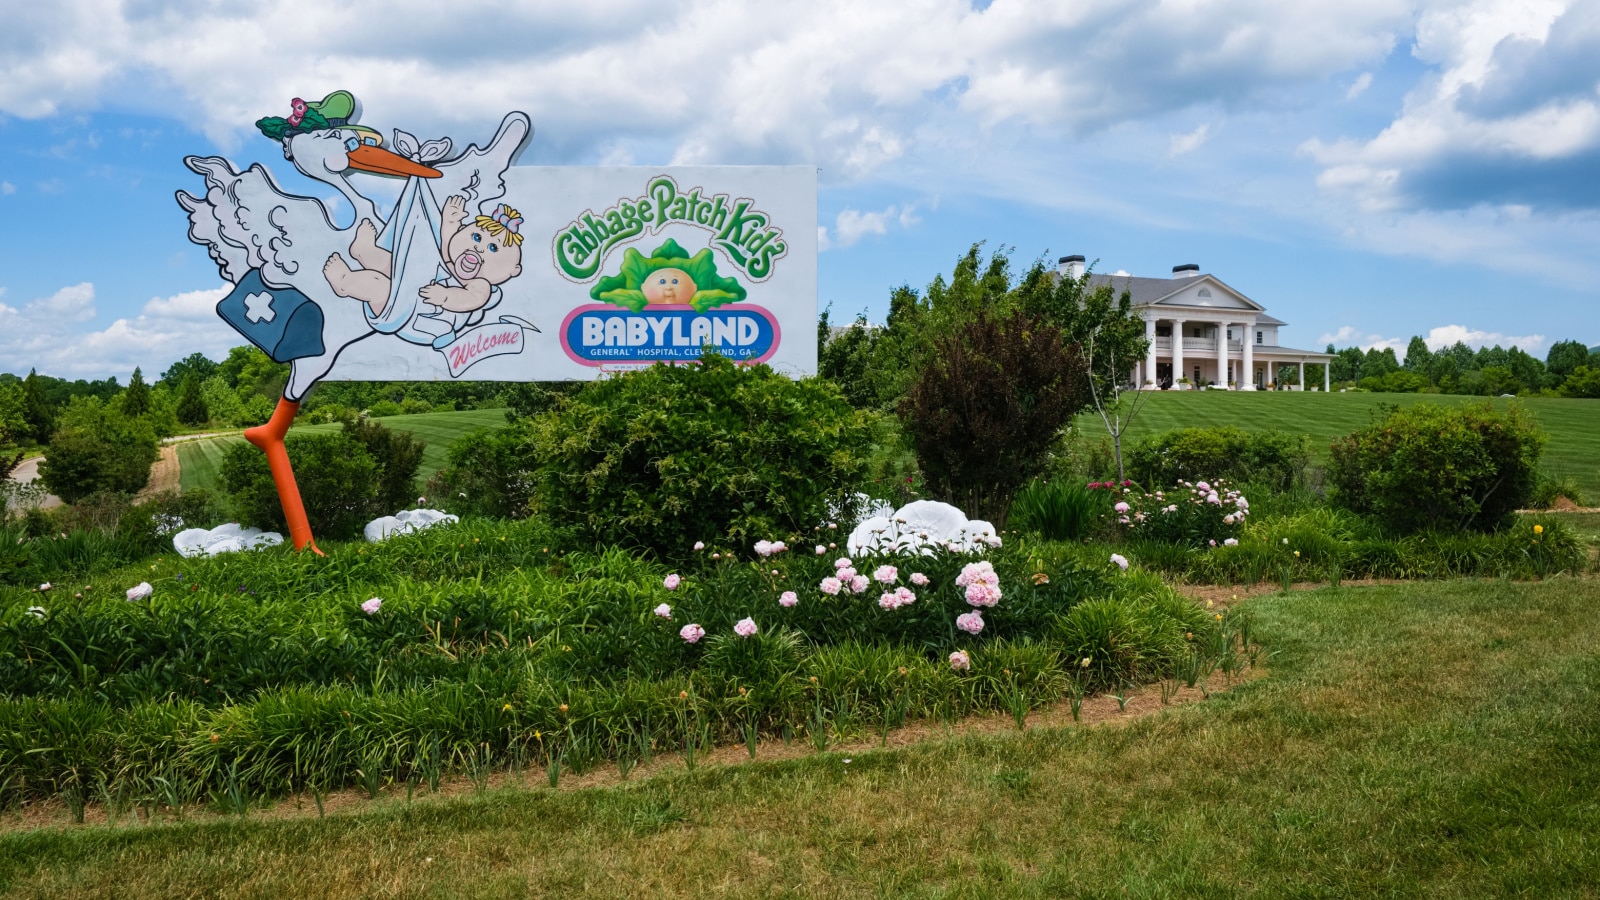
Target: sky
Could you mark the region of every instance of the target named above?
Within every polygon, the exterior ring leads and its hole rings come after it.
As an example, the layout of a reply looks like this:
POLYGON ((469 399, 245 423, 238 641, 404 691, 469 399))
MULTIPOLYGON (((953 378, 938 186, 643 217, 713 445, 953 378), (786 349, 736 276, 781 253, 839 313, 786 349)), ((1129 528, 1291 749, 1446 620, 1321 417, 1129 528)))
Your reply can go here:
POLYGON ((1600 0, 1056 0, 808 2, 589 0, 583 4, 506 0, 469 7, 419 0, 168 0, 0 1, 0 371, 125 380, 136 365, 153 374, 197 349, 217 359, 241 340, 214 315, 223 282, 203 249, 188 242, 174 192, 201 183, 181 162, 190 153, 266 164, 288 185, 308 185, 252 126, 257 117, 288 114, 289 100, 347 88, 362 100, 364 123, 429 136, 486 139, 507 110, 528 111, 537 129, 522 162, 542 165, 815 164, 819 169, 819 306, 881 322, 894 286, 922 287, 976 242, 1010 250, 1017 266, 1082 253, 1101 271, 1167 277, 1175 265, 1194 262, 1290 323, 1280 340, 1295 347, 1435 345, 1517 345, 1542 357, 1555 340, 1600 340, 1600 0))

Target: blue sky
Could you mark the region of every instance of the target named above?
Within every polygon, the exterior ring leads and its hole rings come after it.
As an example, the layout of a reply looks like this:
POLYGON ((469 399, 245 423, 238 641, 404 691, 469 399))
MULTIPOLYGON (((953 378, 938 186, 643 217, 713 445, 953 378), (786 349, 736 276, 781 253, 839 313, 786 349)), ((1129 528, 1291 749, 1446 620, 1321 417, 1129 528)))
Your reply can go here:
POLYGON ((241 164, 263 161, 291 184, 298 178, 251 122, 286 112, 289 98, 349 88, 363 99, 365 123, 423 136, 485 137, 509 108, 529 111, 537 130, 525 162, 549 164, 814 163, 821 167, 819 297, 839 317, 881 318, 892 286, 925 284, 977 240, 1014 248, 1018 263, 1082 252, 1104 270, 1162 277, 1176 264, 1195 262, 1291 322, 1284 343, 1403 346, 1408 337, 1520 345, 1540 355, 1557 339, 1600 340, 1600 2, 1565 0, 1346 0, 1289 4, 1267 0, 817 3, 497 3, 472 16, 415 0, 245 3, 69 1, 9 11, 0 44, 0 370, 125 379, 135 364, 154 374, 195 349, 218 356, 238 340, 211 312, 221 280, 203 251, 187 242, 173 191, 198 185, 182 156, 220 153, 241 164))

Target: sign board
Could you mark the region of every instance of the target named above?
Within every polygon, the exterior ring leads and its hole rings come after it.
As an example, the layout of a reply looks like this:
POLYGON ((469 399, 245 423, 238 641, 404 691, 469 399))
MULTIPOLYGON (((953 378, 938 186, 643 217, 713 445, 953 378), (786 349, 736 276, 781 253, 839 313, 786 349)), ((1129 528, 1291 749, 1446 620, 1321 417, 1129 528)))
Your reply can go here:
POLYGON ((693 361, 707 346, 738 362, 765 363, 796 378, 816 372, 816 173, 814 167, 539 167, 514 164, 533 134, 527 115, 511 112, 493 134, 460 150, 450 138, 424 141, 397 129, 388 137, 358 122, 359 106, 347 92, 336 92, 316 103, 294 100, 289 117, 267 117, 256 123, 298 171, 336 191, 341 201, 289 193, 259 164, 240 170, 224 158, 189 157, 185 163, 205 180, 204 194, 178 193, 192 240, 206 247, 233 290, 218 305, 219 316, 274 359, 292 365, 285 399, 298 402, 318 380, 582 380, 635 366, 693 361), (397 200, 379 203, 372 188, 377 178, 401 179, 397 200))

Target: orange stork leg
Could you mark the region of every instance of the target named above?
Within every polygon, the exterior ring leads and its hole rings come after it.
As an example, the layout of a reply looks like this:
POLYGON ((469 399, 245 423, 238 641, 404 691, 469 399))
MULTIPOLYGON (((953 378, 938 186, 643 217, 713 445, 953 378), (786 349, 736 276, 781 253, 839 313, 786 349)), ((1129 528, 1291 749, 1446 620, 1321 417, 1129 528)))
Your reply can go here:
POLYGON ((319 556, 324 554, 315 545, 310 526, 288 457, 284 439, 299 408, 299 404, 281 397, 273 414, 267 423, 245 430, 244 438, 265 452, 290 532, 291 541, 297 550, 309 548, 319 556))

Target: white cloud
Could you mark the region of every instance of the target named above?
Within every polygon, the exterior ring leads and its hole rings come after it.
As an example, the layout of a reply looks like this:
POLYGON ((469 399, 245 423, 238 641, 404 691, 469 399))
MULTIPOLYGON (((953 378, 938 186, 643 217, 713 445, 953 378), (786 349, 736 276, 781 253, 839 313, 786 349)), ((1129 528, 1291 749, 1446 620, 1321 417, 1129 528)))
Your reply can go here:
MULTIPOLYGON (((1535 353, 1545 347, 1546 336, 1539 334, 1520 336, 1468 328, 1464 326, 1452 324, 1433 328, 1422 338, 1430 350, 1436 351, 1460 342, 1471 348, 1498 346, 1509 348, 1514 346, 1526 352, 1535 353)), ((1404 361, 1410 338, 1386 337, 1380 334, 1368 334, 1352 326, 1343 326, 1335 332, 1323 334, 1319 339, 1319 345, 1331 344, 1337 347, 1357 346, 1363 350, 1393 348, 1400 360, 1404 361)))
POLYGON ((1350 86, 1346 93, 1345 98, 1348 102, 1357 98, 1361 95, 1371 86, 1373 79, 1373 74, 1370 72, 1363 72, 1350 86))
POLYGON ((98 378, 113 374, 123 380, 137 365, 152 380, 172 362, 198 350, 217 360, 240 340, 215 314, 215 305, 228 291, 227 286, 150 299, 137 317, 116 319, 100 330, 79 330, 97 317, 95 285, 87 282, 62 288, 48 297, 29 302, 19 309, 0 303, 0 370, 24 372, 33 367, 46 374, 69 378, 98 378))
POLYGON ((1403 359, 1408 339, 1396 338, 1386 338, 1379 334, 1365 334, 1353 326, 1343 326, 1335 332, 1323 334, 1318 340, 1319 344, 1325 346, 1329 344, 1339 347, 1357 346, 1364 350, 1393 348, 1399 358, 1403 359))
POLYGON ((1209 131, 1209 124, 1202 124, 1197 128, 1189 133, 1171 135, 1168 153, 1169 158, 1175 158, 1197 150, 1206 142, 1209 131))
POLYGON ((818 228, 819 250, 849 247, 868 235, 884 236, 892 225, 897 224, 903 229, 908 229, 922 221, 915 213, 917 204, 908 204, 902 207, 891 205, 880 211, 864 212, 851 208, 846 208, 837 214, 832 233, 824 225, 818 228))
POLYGON ((14 184, 8 181, 0 181, 0 195, 10 196, 16 193, 16 188, 14 184))
MULTIPOLYGON (((1437 73, 1425 78, 1407 96, 1402 113, 1371 140, 1308 140, 1301 149, 1325 168, 1317 183, 1325 189, 1347 193, 1369 210, 1383 210, 1418 204, 1435 205, 1431 197, 1406 196, 1407 176, 1466 159, 1506 162, 1548 162, 1600 148, 1600 99, 1593 90, 1570 96, 1546 94, 1484 110, 1481 102, 1517 78, 1507 54, 1518 48, 1524 55, 1555 40, 1552 26, 1568 12, 1574 12, 1573 29, 1600 33, 1593 4, 1569 4, 1569 0, 1469 0, 1463 3, 1442 3, 1419 14, 1413 56, 1435 67, 1437 73)), ((1590 33, 1590 50, 1600 38, 1590 33)))
POLYGON ((1540 334, 1517 336, 1468 328, 1464 326, 1452 324, 1433 328, 1423 339, 1431 350, 1437 350, 1460 342, 1474 348, 1485 347, 1497 345, 1508 348, 1514 346, 1529 353, 1545 348, 1546 336, 1540 334))
POLYGON ((1290 5, 1266 0, 1147 4, 1100 0, 1065 5, 1047 0, 998 0, 979 11, 967 0, 905 0, 873 4, 828 0, 815 4, 775 4, 744 0, 701 0, 664 6, 639 0, 601 0, 576 6, 507 1, 496 4, 493 28, 431 0, 292 0, 255 6, 178 0, 161 4, 126 4, 103 0, 60 0, 6 23, 15 38, 0 51, 0 112, 32 118, 75 109, 183 110, 191 122, 225 143, 244 140, 259 116, 286 113, 289 98, 340 86, 363 99, 367 124, 422 131, 490 120, 511 108, 527 109, 556 152, 581 159, 647 157, 685 162, 810 161, 855 178, 904 158, 932 115, 955 115, 957 128, 981 130, 1010 122, 1079 131, 1212 102, 1240 103, 1295 82, 1316 82, 1383 58, 1410 24, 1410 0, 1327 0, 1290 5))

